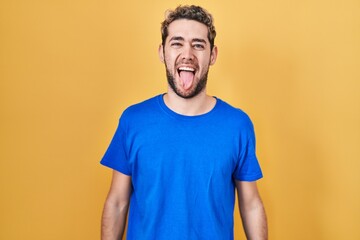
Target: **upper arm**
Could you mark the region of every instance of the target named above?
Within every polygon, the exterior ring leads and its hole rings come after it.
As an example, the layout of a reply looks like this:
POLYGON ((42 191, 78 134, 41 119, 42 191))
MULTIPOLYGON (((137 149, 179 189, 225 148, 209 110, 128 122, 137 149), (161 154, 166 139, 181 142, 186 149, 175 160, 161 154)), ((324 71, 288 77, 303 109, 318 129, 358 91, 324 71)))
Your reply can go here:
POLYGON ((238 197, 239 205, 245 206, 249 206, 256 203, 261 202, 261 201, 257 186, 256 181, 250 182, 245 181, 241 181, 235 180, 238 197))
POLYGON ((111 185, 107 200, 109 202, 116 204, 123 203, 127 203, 129 200, 132 189, 131 182, 131 177, 113 169, 113 173, 111 185))
POLYGON ((268 239, 268 235, 266 215, 265 210, 260 197, 257 187, 256 182, 236 181, 236 185, 238 196, 240 214, 247 239, 268 239))

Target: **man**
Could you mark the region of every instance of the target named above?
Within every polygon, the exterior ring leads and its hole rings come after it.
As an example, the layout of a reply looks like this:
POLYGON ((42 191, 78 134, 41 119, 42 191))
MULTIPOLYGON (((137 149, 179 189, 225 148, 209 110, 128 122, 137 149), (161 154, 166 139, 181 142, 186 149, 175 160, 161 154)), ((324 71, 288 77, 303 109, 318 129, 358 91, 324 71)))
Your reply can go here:
POLYGON ((265 212, 255 181, 263 176, 255 154, 255 139, 252 123, 246 114, 219 99, 206 94, 206 85, 209 66, 215 64, 218 50, 213 41, 216 35, 212 17, 207 11, 197 6, 179 6, 173 11, 169 11, 162 25, 162 43, 159 48, 160 60, 165 64, 168 83, 168 92, 130 107, 123 112, 115 135, 101 163, 113 169, 113 177, 111 187, 104 208, 102 220, 102 240, 121 239, 124 233, 129 205, 127 239, 145 240, 150 239, 182 240, 193 239, 233 239, 233 217, 235 193, 236 188, 238 196, 241 215, 245 232, 248 239, 267 239, 267 226, 265 212))

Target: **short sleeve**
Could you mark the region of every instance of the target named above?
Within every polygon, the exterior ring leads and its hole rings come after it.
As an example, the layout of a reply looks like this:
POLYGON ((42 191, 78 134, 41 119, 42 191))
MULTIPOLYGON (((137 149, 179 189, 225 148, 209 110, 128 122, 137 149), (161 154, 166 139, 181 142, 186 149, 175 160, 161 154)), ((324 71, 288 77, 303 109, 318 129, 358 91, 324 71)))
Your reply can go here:
POLYGON ((126 134, 120 120, 117 129, 107 150, 100 163, 105 166, 111 168, 120 172, 127 175, 131 175, 130 167, 129 166, 126 148, 126 134))
POLYGON ((254 129, 250 118, 249 121, 242 134, 241 134, 239 146, 240 148, 240 152, 237 161, 236 167, 233 176, 236 180, 243 181, 255 181, 263 177, 262 171, 256 155, 256 146, 254 129))

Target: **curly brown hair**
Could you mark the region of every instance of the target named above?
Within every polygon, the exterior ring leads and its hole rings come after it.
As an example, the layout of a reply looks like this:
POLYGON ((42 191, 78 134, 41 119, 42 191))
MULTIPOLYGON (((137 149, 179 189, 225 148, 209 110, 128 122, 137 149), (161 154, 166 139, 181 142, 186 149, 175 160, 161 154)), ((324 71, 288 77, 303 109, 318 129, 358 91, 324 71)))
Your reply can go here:
POLYGON ((203 8, 199 6, 191 5, 192 6, 186 5, 182 6, 180 5, 174 10, 167 10, 165 14, 165 20, 161 23, 162 45, 165 46, 166 39, 168 35, 168 26, 174 21, 179 19, 183 19, 194 20, 202 23, 207 26, 208 30, 208 39, 210 43, 210 49, 212 50, 214 46, 214 43, 216 35, 215 27, 213 24, 214 21, 212 15, 208 11, 203 8))

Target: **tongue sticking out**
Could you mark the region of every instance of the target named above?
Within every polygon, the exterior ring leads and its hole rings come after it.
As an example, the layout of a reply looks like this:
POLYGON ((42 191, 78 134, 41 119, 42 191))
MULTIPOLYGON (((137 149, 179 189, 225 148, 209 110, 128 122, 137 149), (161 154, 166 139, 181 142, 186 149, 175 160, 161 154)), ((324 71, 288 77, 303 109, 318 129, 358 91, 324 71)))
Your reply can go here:
POLYGON ((194 73, 189 71, 180 71, 180 78, 182 85, 182 87, 186 90, 188 90, 192 85, 194 77, 194 73))

